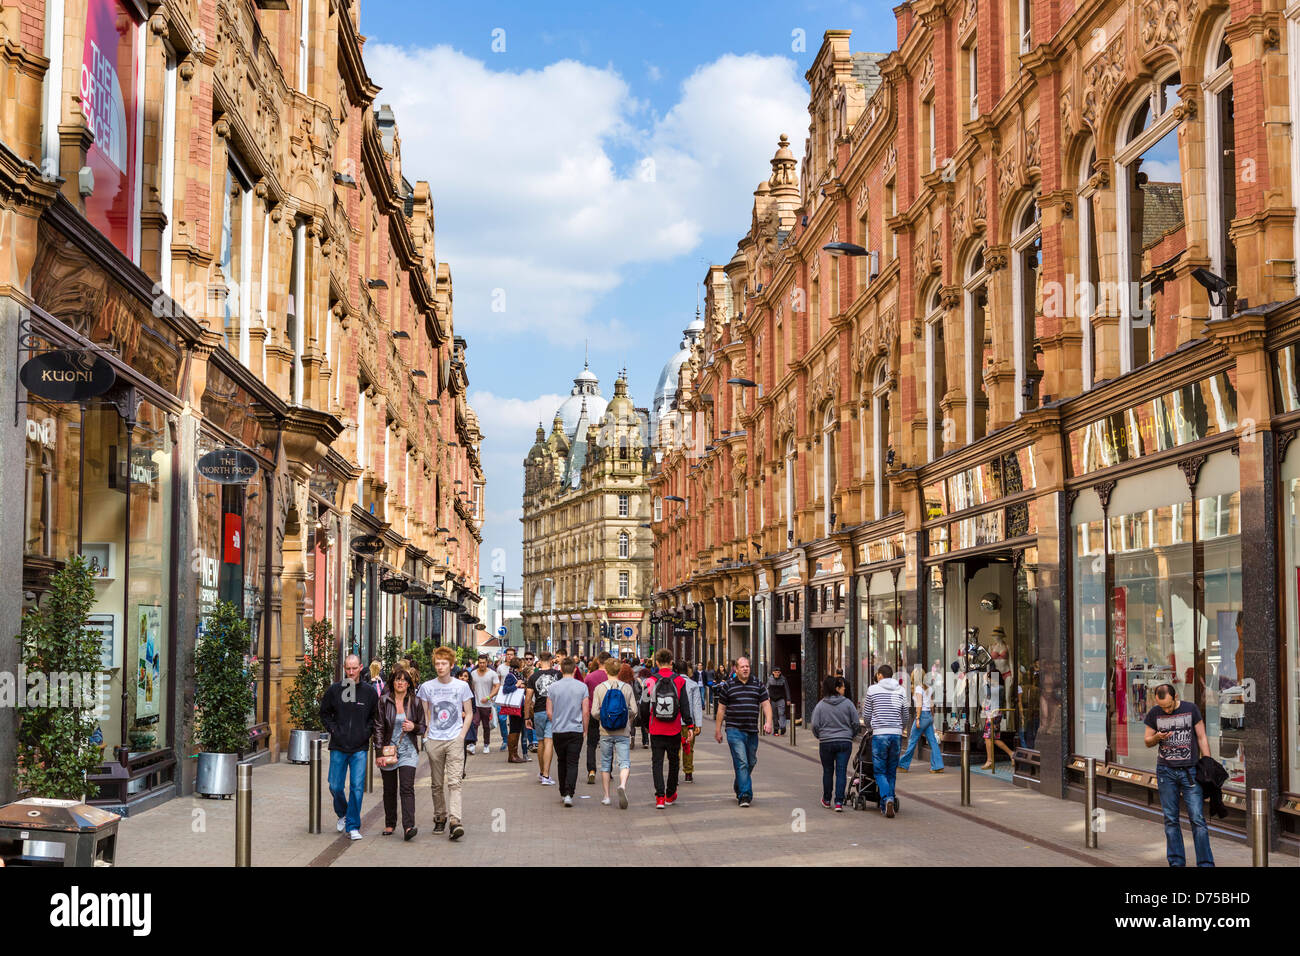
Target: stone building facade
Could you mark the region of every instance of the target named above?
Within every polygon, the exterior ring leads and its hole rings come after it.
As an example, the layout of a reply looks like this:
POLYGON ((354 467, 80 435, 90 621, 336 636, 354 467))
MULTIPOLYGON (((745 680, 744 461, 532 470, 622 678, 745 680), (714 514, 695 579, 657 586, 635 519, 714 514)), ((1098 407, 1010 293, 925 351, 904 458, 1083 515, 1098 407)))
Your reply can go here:
POLYGON ((549 436, 539 423, 535 441, 524 463, 523 532, 523 637, 530 648, 586 655, 602 650, 632 654, 647 647, 651 562, 647 480, 651 469, 649 412, 635 406, 629 395, 625 372, 615 381, 614 396, 607 402, 600 393, 598 378, 585 366, 564 403, 556 411, 549 436))
POLYGON ((934 688, 946 750, 994 714, 1016 752, 1015 780, 1063 797, 1078 787, 1083 756, 1100 758, 1114 802, 1145 808, 1154 798, 1154 755, 1141 744, 1141 721, 1157 684, 1168 681, 1206 713, 1212 752, 1228 766, 1231 823, 1241 825, 1246 787, 1268 790, 1277 830, 1294 834, 1300 805, 1300 647, 1297 619, 1299 453, 1289 446, 1299 424, 1296 185, 1300 182, 1300 82, 1289 58, 1300 51, 1299 24, 1278 5, 1162 2, 1047 3, 1036 0, 916 0, 896 6, 897 50, 852 52, 849 31, 829 31, 808 74, 810 124, 801 162, 781 142, 734 257, 706 273, 705 329, 677 383, 676 435, 652 479, 657 617, 696 622, 678 647, 701 658, 751 654, 764 672, 779 663, 793 677, 799 713, 810 714, 822 675, 840 669, 859 696, 882 661, 934 688))
MULTIPOLYGON (((108 690, 100 720, 106 744, 101 786, 107 801, 135 805, 192 787, 192 658, 195 640, 218 599, 234 601, 249 622, 257 693, 248 752, 277 754, 289 731, 285 697, 301 662, 305 631, 317 620, 332 623, 340 660, 350 649, 371 660, 390 636, 403 645, 427 636, 473 643, 483 487, 478 422, 467 402, 467 344, 454 333, 451 273, 436 257, 432 190, 404 176, 400 134, 364 64, 357 2, 316 0, 148 4, 127 0, 22 0, 0 6, 0 54, 8 107, 0 116, 0 243, 11 252, 0 266, 0 306, 9 356, 4 402, 19 403, 0 429, 0 484, 26 507, 6 509, 0 563, 15 586, 0 599, 0 628, 16 634, 25 603, 41 599, 52 571, 78 550, 100 563, 94 624, 104 633, 108 690), (114 388, 80 406, 25 393, 15 379, 25 360, 56 347, 77 349, 114 367, 114 388), (221 485, 198 465, 205 455, 221 449, 243 451, 257 464, 249 481, 221 485)), ((12 766, 13 710, 0 716, 0 764, 12 766)), ((0 668, 12 669, 15 649, 0 648, 0 668)))

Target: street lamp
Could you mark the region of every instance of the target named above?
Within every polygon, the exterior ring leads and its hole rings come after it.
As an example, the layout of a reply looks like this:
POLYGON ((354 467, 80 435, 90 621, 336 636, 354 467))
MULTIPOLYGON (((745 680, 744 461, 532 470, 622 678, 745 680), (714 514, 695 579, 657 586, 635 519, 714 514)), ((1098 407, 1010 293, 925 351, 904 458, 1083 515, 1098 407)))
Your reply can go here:
POLYGON ((554 622, 555 618, 554 613, 554 579, 550 577, 544 577, 543 580, 551 584, 550 593, 549 635, 547 645, 548 652, 553 652, 554 636, 554 622))
MULTIPOLYGON (((497 628, 498 632, 504 625, 504 602, 505 576, 502 574, 494 574, 493 577, 494 582, 500 580, 499 601, 500 615, 497 624, 497 628)), ((502 636, 498 633, 498 637, 502 636)))

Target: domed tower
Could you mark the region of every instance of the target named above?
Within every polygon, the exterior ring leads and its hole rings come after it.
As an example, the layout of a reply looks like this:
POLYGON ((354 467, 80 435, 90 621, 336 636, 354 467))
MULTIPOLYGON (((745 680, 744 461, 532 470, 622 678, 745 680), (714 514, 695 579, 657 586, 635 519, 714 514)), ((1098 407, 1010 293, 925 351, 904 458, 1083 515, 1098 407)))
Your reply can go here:
POLYGON ((680 369, 690 358, 693 349, 700 341, 705 329, 705 325, 697 308, 695 319, 683 331, 683 338, 676 353, 668 359, 661 372, 652 400, 650 426, 650 445, 658 452, 672 446, 672 427, 661 435, 660 423, 667 418, 670 422, 675 418, 673 406, 678 394, 680 369))

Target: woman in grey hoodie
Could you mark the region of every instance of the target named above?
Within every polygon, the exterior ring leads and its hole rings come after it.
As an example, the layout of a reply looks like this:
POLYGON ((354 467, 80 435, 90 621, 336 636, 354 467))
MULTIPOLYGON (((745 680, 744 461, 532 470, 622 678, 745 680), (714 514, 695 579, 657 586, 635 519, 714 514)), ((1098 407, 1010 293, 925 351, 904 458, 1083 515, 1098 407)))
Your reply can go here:
POLYGON ((812 716, 812 733, 819 741, 819 752, 823 770, 823 787, 822 806, 828 809, 832 806, 832 776, 834 780, 834 811, 842 812, 845 795, 847 768, 854 740, 862 730, 856 706, 844 696, 845 683, 842 677, 831 675, 823 680, 823 698, 817 703, 812 716))

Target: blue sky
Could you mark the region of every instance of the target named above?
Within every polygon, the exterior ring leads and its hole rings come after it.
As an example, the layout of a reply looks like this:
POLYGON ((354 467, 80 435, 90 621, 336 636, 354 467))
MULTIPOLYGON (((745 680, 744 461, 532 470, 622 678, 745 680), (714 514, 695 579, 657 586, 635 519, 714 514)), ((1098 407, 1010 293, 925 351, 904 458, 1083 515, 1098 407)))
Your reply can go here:
POLYGON ((619 368, 628 367, 632 398, 648 407, 657 376, 695 310, 696 286, 712 262, 725 263, 748 226, 753 188, 768 175, 778 136, 787 133, 798 156, 808 131, 806 72, 827 29, 852 29, 854 51, 893 49, 894 21, 890 3, 610 4, 418 4, 365 0, 360 15, 368 70, 397 116, 405 177, 430 181, 436 220, 436 255, 453 270, 455 329, 469 341, 470 396, 486 436, 482 449, 488 484, 481 578, 504 572, 511 587, 520 583, 522 464, 539 419, 546 427, 583 363, 584 341, 607 398, 619 368))

